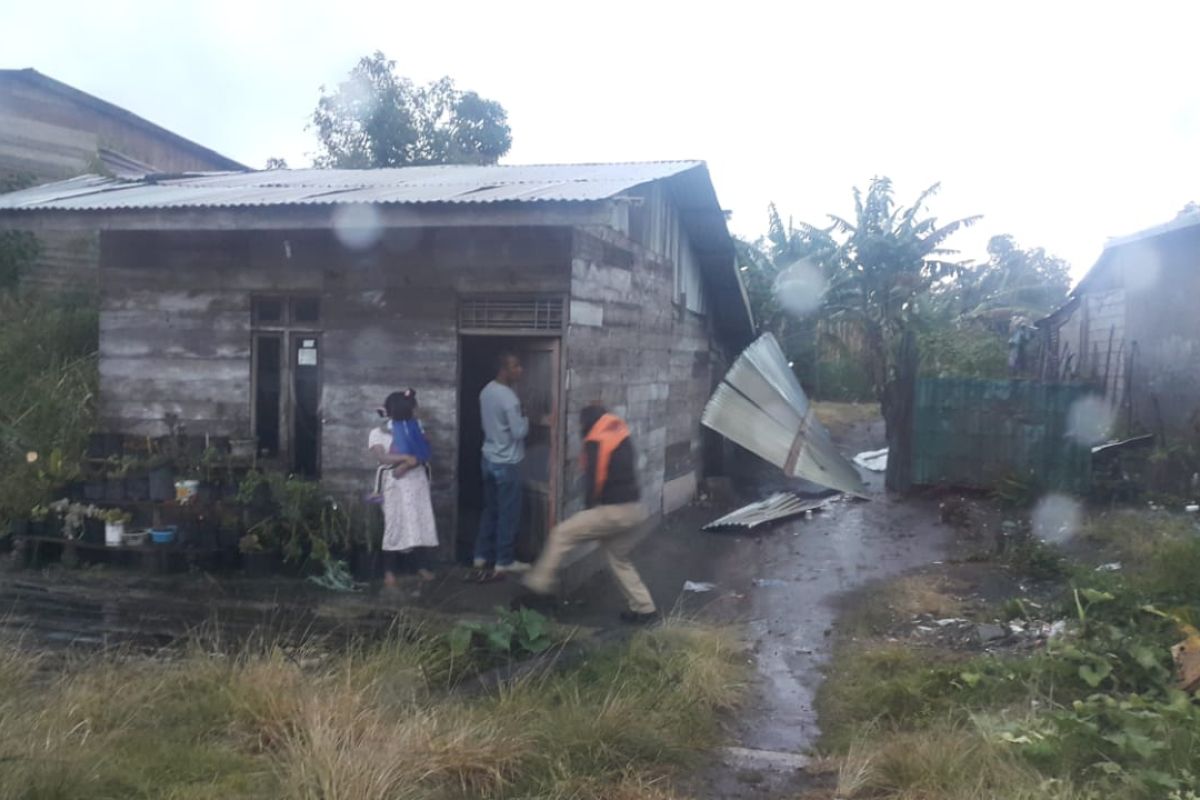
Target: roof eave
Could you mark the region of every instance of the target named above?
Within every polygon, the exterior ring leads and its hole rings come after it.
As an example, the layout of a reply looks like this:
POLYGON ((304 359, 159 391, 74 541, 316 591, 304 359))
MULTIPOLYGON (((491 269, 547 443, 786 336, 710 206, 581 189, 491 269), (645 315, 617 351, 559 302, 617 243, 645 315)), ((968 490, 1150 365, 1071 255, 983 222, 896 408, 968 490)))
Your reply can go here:
MULTIPOLYGON (((339 212, 348 204, 309 204, 305 205, 280 205, 70 211, 58 209, 0 209, 0 230, 27 230, 172 231, 330 229, 337 227, 339 212)), ((600 225, 611 223, 612 215, 609 201, 572 201, 506 202, 498 201, 490 203, 467 203, 373 204, 379 214, 378 223, 382 228, 550 226, 600 225)))

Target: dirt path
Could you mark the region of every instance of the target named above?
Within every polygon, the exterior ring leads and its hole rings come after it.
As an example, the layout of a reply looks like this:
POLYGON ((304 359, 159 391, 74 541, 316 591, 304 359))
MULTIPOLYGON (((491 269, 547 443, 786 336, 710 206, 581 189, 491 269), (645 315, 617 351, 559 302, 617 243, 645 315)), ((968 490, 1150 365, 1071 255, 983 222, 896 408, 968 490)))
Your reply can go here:
MULTIPOLYGON (((818 733, 813 701, 831 646, 839 596, 872 583, 943 558, 949 537, 948 529, 938 524, 936 506, 930 502, 889 500, 882 492, 882 475, 866 474, 874 499, 868 502, 838 500, 816 515, 779 524, 760 534, 702 533, 698 527, 718 515, 718 509, 690 508, 675 517, 636 553, 636 560, 658 602, 680 610, 746 625, 756 678, 747 707, 730 723, 729 737, 720 762, 699 776, 692 793, 707 798, 791 797, 806 781, 801 769, 818 733), (718 588, 706 593, 682 592, 684 580, 713 582, 718 588)), ((574 599, 584 604, 573 614, 597 623, 619 608, 612 585, 602 574, 574 599)), ((834 433, 846 453, 884 447, 880 422, 858 423, 834 433)), ((780 488, 768 472, 758 483, 764 492, 780 488)))

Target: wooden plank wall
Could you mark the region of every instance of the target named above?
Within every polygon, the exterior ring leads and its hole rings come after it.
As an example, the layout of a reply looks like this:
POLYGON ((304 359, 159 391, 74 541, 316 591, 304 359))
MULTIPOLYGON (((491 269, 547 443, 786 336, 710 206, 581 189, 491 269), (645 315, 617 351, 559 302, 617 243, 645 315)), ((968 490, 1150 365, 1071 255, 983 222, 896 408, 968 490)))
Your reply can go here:
MULTIPOLYGON (((1195 312, 1200 289, 1200 231, 1193 227, 1123 248, 1116 265, 1124 287, 1124 323, 1117 336, 1126 340, 1119 377, 1122 387, 1129 387, 1132 407, 1122 409, 1135 427, 1146 432, 1165 433, 1168 439, 1194 440, 1200 416, 1200 315, 1195 312)), ((1102 352, 1107 346, 1106 340, 1101 345, 1102 352)))
POLYGON ((102 235, 101 414, 105 430, 162 435, 166 412, 179 413, 193 433, 250 436, 250 297, 256 293, 318 293, 322 299, 322 477, 335 492, 359 493, 368 486, 371 463, 365 447, 370 428, 379 422, 374 412, 389 392, 411 386, 417 391, 434 449, 434 500, 444 543, 451 543, 457 494, 458 368, 457 304, 460 293, 568 292, 571 231, 552 228, 461 228, 389 231, 377 245, 364 253, 345 250, 329 232, 107 233, 102 235))
POLYGON ((565 498, 564 513, 580 510, 584 500, 576 466, 581 444, 576 420, 580 408, 591 402, 601 402, 627 420, 636 442, 644 500, 652 512, 669 512, 689 499, 703 462, 699 419, 715 380, 725 370, 725 357, 711 336, 708 318, 676 306, 674 264, 610 227, 576 231, 572 264, 571 304, 566 353, 569 374, 565 498))

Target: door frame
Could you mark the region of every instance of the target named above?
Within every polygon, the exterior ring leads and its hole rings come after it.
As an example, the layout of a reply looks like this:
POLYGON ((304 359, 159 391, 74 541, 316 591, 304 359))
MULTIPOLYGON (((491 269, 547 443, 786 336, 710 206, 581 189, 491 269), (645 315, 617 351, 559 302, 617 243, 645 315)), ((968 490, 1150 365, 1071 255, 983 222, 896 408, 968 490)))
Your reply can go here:
MULTIPOLYGON (((564 418, 566 391, 566 373, 563 362, 564 338, 562 334, 551 331, 517 331, 472 329, 466 332, 458 331, 456 391, 460 396, 463 391, 463 349, 465 340, 509 340, 514 342, 513 349, 541 345, 550 353, 550 359, 555 375, 551 386, 548 465, 547 474, 547 533, 559 521, 558 517, 562 504, 563 455, 565 451, 565 425, 564 418)), ((455 487, 456 507, 454 517, 454 529, 458 530, 459 503, 457 499, 463 476, 458 474, 455 487)), ((461 440, 461 430, 466 421, 460 418, 458 422, 458 435, 456 439, 461 440)))

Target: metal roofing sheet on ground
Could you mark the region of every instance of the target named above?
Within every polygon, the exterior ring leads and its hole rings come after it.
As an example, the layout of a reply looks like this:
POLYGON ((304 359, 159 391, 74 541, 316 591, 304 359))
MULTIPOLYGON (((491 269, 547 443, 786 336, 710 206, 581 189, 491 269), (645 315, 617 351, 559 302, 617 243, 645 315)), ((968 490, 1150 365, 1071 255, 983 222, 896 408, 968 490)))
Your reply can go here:
POLYGON ((128 209, 190 208, 373 203, 393 204, 561 201, 595 201, 610 198, 644 183, 669 177, 703 166, 701 160, 610 164, 504 166, 449 165, 363 170, 327 170, 315 169, 157 175, 128 179, 84 176, 0 196, 0 211, 47 210, 78 211, 128 209))
POLYGON ((752 529, 761 525, 823 508, 843 495, 838 494, 814 499, 804 499, 794 493, 784 492, 774 494, 767 498, 745 506, 706 525, 701 529, 706 531, 732 527, 752 529))

